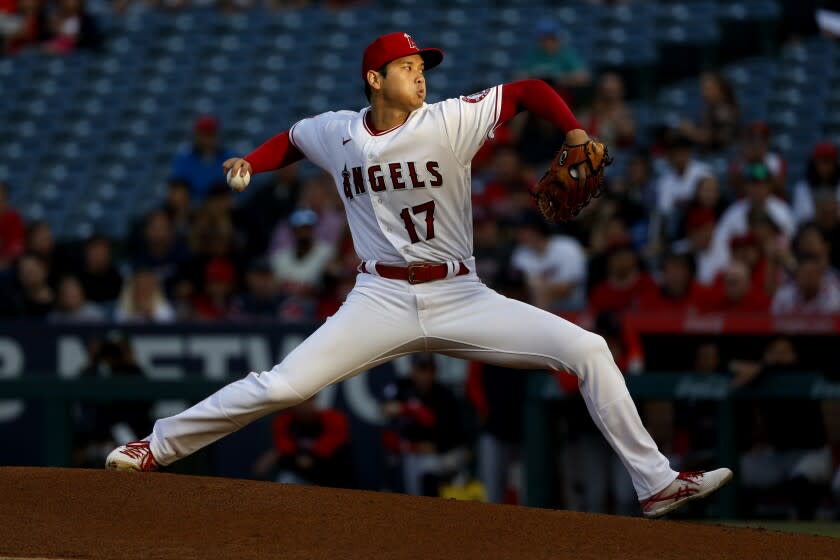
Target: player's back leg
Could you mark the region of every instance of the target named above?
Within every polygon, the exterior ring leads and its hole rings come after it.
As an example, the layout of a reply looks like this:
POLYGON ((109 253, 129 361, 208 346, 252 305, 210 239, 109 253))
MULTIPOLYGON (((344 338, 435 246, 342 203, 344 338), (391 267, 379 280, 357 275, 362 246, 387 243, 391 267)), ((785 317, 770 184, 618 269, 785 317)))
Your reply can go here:
MULTIPOLYGON (((164 466, 184 457, 265 415, 303 402, 322 388, 405 354, 425 349, 413 296, 408 291, 396 289, 394 282, 363 273, 358 279, 356 286, 338 312, 298 346, 279 364, 266 372, 254 372, 226 386, 192 407, 174 416, 158 420, 146 446, 156 466, 164 466)), ((130 470, 150 470, 149 458, 142 458, 147 468, 140 468, 140 459, 132 458, 139 450, 122 446, 113 452, 105 466, 130 470)))

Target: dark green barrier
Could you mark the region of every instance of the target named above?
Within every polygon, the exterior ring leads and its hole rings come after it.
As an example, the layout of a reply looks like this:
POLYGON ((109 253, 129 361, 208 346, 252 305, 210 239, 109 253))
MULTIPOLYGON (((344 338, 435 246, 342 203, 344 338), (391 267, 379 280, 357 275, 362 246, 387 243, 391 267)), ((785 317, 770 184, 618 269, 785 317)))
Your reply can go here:
MULTIPOLYGON (((98 401, 133 399, 148 400, 174 398, 199 400, 221 388, 226 382, 191 379, 175 381, 158 381, 142 379, 79 379, 65 380, 49 376, 30 377, 0 381, 0 399, 43 400, 46 432, 43 438, 46 462, 50 466, 66 466, 69 458, 72 427, 68 419, 67 404, 75 400, 98 401)), ((840 400, 840 383, 827 380, 823 375, 812 373, 780 374, 764 377, 747 387, 736 390, 730 389, 730 377, 722 374, 706 375, 668 373, 657 373, 626 377, 628 388, 635 399, 688 400, 707 400, 720 402, 720 421, 719 456, 721 465, 736 467, 738 460, 735 438, 736 428, 732 404, 738 399, 780 399, 805 398, 817 400, 840 400)), ((549 505, 553 476, 551 472, 552 461, 546 406, 549 402, 566 399, 553 377, 540 372, 531 374, 525 407, 526 501, 527 505, 544 507, 549 505)), ((735 482, 720 492, 721 516, 727 518, 735 517, 737 500, 737 468, 735 482)))
MULTIPOLYGON (((721 466, 728 466, 735 471, 735 481, 719 492, 721 518, 734 518, 736 514, 738 477, 738 455, 735 438, 736 427, 733 403, 738 399, 789 399, 840 400, 840 383, 830 381, 820 374, 804 372, 793 374, 774 374, 761 378, 747 387, 734 390, 730 388, 731 377, 724 374, 657 373, 626 377, 628 388, 635 400, 706 400, 719 402, 719 458, 721 466)), ((552 455, 546 405, 550 402, 568 398, 560 389, 556 380, 545 373, 534 373, 530 377, 525 410, 526 503, 531 506, 544 507, 550 505, 549 498, 553 493, 552 455)))

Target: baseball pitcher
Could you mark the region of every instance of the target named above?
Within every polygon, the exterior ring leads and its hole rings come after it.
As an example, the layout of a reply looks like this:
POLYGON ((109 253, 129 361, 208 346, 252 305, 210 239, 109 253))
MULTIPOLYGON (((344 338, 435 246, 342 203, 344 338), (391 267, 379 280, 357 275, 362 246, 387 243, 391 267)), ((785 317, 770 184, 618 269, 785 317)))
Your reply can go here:
POLYGON ((306 158, 332 175, 344 205, 359 261, 356 284, 341 308, 272 370, 251 373, 178 415, 158 420, 147 439, 118 447, 106 459, 108 469, 147 471, 170 464, 268 414, 301 403, 324 387, 403 355, 427 351, 515 368, 565 370, 576 374, 591 417, 629 471, 645 517, 657 517, 718 489, 733 477, 729 468, 705 472, 675 472, 648 434, 603 338, 555 315, 494 292, 477 278, 472 250, 471 160, 486 139, 500 126, 522 110, 531 111, 566 132, 565 143, 533 194, 546 220, 569 220, 598 193, 609 156, 604 145, 590 139, 558 94, 542 80, 526 80, 494 86, 477 93, 428 105, 425 73, 443 61, 441 49, 420 48, 410 34, 397 32, 379 37, 365 49, 360 77, 371 105, 361 110, 329 112, 299 121, 243 158, 232 158, 224 163, 224 172, 234 178, 272 170, 306 158))

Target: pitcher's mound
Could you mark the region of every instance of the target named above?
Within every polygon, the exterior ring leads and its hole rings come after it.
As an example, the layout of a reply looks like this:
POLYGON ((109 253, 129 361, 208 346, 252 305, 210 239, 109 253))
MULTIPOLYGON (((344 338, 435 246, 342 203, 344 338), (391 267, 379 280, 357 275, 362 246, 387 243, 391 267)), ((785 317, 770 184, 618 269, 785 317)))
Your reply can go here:
POLYGON ((840 559, 840 540, 757 530, 502 506, 397 495, 157 473, 149 474, 46 468, 0 468, 0 557, 66 559, 262 559, 450 559, 645 559, 709 560, 715 558, 840 559))

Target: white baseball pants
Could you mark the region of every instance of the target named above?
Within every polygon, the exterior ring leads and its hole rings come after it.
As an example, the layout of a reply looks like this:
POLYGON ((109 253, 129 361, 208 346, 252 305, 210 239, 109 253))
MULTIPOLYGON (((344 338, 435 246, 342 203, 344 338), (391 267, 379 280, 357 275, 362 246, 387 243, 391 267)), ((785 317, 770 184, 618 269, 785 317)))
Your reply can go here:
POLYGON ((623 375, 617 367, 603 338, 559 317, 525 303, 505 297, 486 287, 473 272, 467 275, 416 285, 362 273, 339 311, 270 371, 254 372, 224 388, 180 414, 157 421, 149 440, 157 464, 166 465, 186 456, 261 417, 299 403, 317 393, 320 389, 403 355, 426 351, 516 368, 566 370, 579 376, 581 391, 592 418, 628 470, 639 499, 646 499, 669 485, 677 475, 645 429, 625 385, 623 375))

